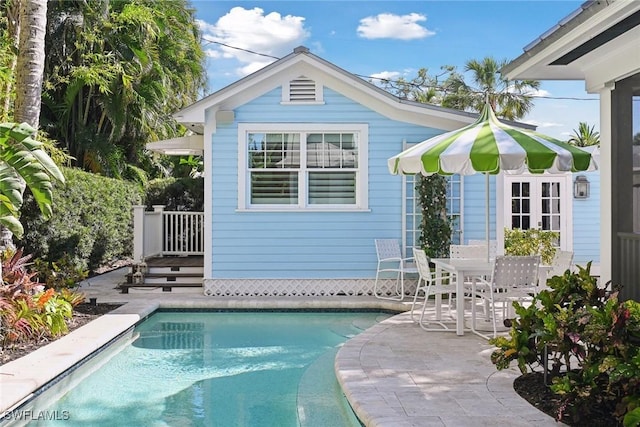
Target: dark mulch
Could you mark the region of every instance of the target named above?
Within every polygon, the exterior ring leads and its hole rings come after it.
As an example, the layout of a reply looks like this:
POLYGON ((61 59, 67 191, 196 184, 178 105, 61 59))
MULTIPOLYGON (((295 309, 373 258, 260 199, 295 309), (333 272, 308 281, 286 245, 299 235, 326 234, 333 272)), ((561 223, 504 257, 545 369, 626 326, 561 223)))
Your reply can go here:
MULTIPOLYGON (((543 412, 557 419, 557 415, 563 404, 562 398, 553 393, 548 386, 544 385, 544 377, 542 373, 538 372, 524 374, 514 381, 514 389, 523 398, 543 412)), ((611 427, 622 426, 609 410, 592 406, 589 414, 579 413, 574 415, 576 419, 569 419, 573 416, 569 414, 561 420, 568 426, 611 427)))
MULTIPOLYGON (((121 305, 101 303, 94 305, 87 303, 82 303, 75 307, 73 316, 67 323, 70 332, 88 323, 96 318, 113 310, 121 305)), ((56 339, 41 339, 41 340, 7 346, 0 348, 0 365, 4 364, 28 354, 37 349, 55 340, 56 339)))

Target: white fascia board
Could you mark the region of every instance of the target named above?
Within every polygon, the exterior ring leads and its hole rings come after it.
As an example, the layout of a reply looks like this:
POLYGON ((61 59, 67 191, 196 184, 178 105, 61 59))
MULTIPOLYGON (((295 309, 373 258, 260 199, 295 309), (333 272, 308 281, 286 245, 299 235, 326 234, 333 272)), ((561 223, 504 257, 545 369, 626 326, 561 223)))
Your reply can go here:
MULTIPOLYGON (((521 62, 504 73, 505 77, 512 80, 519 79, 552 80, 584 80, 584 70, 578 65, 583 61, 577 60, 574 64, 554 66, 547 65, 596 36, 606 29, 637 11, 640 5, 639 1, 617 1, 612 3, 578 24, 566 34, 537 51, 535 46, 518 57, 512 63, 521 62)), ((607 50, 611 49, 611 46, 619 43, 619 37, 605 45, 607 50)), ((604 49, 601 47, 594 52, 599 52, 604 49)), ((542 39, 539 43, 545 43, 542 39)))
POLYGON ((476 121, 477 115, 440 107, 414 103, 404 102, 383 90, 351 74, 328 62, 311 55, 297 54, 289 59, 276 62, 184 109, 175 116, 181 123, 204 122, 205 110, 212 108, 226 110, 232 110, 273 89, 281 86, 289 81, 302 75, 320 82, 325 86, 342 94, 390 118, 405 122, 447 130, 452 130, 476 121))
POLYGON ((585 63, 584 72, 586 89, 588 93, 599 93, 601 90, 612 82, 631 76, 640 72, 640 27, 632 30, 620 37, 621 39, 615 49, 611 49, 606 52, 602 52, 600 55, 585 63))

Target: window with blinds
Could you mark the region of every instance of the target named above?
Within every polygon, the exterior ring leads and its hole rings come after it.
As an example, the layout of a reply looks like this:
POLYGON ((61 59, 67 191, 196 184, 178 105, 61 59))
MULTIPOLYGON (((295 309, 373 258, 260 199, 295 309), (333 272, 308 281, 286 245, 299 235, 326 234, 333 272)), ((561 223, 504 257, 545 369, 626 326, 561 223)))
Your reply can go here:
POLYGON ((247 133, 247 166, 249 174, 249 199, 251 205, 296 206, 305 208, 340 206, 356 206, 358 201, 359 165, 359 134, 355 132, 251 132, 247 133))

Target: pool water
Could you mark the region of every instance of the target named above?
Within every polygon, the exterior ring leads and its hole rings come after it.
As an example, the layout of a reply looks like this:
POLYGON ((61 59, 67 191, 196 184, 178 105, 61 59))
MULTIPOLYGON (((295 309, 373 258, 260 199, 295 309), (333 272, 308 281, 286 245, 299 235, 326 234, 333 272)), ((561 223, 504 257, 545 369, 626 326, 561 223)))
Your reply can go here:
POLYGON ((390 315, 378 312, 158 312, 136 327, 130 343, 52 404, 38 410, 48 413, 64 413, 69 415, 60 421, 37 421, 28 425, 137 426, 301 426, 318 427, 361 426, 343 395, 334 374, 334 359, 341 343, 390 315))

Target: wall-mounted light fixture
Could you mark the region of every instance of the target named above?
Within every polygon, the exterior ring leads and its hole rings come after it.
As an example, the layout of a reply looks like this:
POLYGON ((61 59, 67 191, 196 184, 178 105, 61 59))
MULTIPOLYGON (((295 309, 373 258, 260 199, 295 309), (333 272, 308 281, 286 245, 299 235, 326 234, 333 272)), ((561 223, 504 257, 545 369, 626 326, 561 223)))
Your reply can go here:
POLYGON ((585 175, 579 175, 575 178, 574 185, 574 198, 580 199, 584 199, 589 197, 590 187, 590 183, 585 175))

